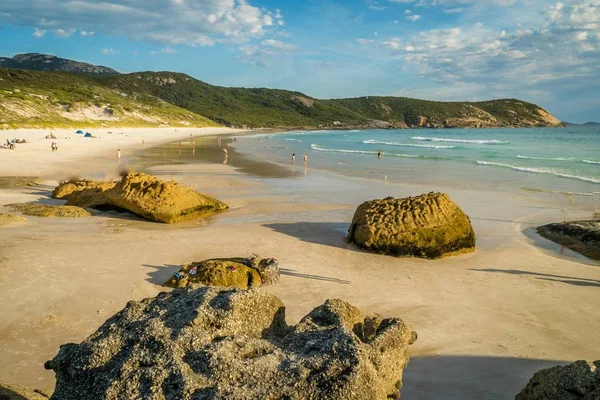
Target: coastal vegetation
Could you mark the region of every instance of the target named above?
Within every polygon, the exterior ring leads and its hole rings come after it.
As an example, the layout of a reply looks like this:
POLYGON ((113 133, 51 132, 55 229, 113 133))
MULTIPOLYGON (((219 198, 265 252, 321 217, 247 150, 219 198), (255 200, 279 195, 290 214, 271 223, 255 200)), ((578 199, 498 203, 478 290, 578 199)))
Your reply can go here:
MULTIPOLYGON (((384 128, 511 127, 564 126, 553 115, 536 105, 515 99, 505 99, 477 102, 445 102, 421 100, 403 97, 385 97, 373 96, 343 99, 322 100, 294 91, 260 88, 242 88, 214 86, 182 73, 166 72, 142 72, 127 74, 97 72, 87 64, 79 69, 61 60, 59 71, 43 71, 0 68, 0 128, 6 129, 23 127, 50 128, 76 127, 83 124, 87 127, 127 127, 182 126, 196 127, 223 126, 245 128, 332 128, 337 129, 384 128)), ((21 65, 12 63, 2 65, 21 65)))

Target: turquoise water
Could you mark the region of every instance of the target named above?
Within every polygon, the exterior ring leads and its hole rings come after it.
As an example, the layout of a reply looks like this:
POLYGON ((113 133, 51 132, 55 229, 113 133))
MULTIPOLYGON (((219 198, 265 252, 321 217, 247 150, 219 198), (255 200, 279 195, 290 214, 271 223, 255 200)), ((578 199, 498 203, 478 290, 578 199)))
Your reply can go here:
POLYGON ((308 155, 308 169, 322 168, 350 175, 397 182, 489 188, 489 187, 516 188, 570 193, 585 196, 600 196, 600 127, 577 126, 565 128, 515 129, 447 129, 332 131, 292 132, 281 134, 261 134, 244 137, 232 144, 241 152, 302 171, 304 167, 302 159, 304 152, 308 155), (295 165, 291 165, 291 154, 296 153, 295 165), (377 156, 378 150, 382 152, 381 160, 377 156))

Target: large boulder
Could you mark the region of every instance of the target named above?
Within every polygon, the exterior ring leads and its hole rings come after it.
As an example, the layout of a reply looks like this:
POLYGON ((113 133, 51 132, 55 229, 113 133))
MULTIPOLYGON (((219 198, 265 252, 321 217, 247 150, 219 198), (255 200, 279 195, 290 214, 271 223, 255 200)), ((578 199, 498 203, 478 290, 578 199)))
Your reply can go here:
POLYGON ((206 260, 185 265, 172 277, 165 284, 165 286, 172 287, 185 287, 194 284, 200 284, 212 286, 233 287, 244 289, 266 285, 271 285, 278 282, 280 275, 280 268, 277 260, 272 258, 262 259, 255 257, 250 258, 236 258, 214 259, 206 260))
POLYGON ((196 218, 204 214, 221 211, 227 209, 227 205, 209 196, 203 195, 187 187, 180 185, 173 181, 166 182, 147 174, 139 173, 124 175, 120 182, 108 182, 84 180, 63 183, 54 190, 53 197, 67 200, 67 205, 71 205, 102 210, 109 210, 113 209, 131 212, 139 216, 153 221, 165 223, 173 223, 196 218))
POLYGON ((537 232, 545 238, 567 247, 572 250, 580 253, 590 258, 600 260, 600 219, 594 220, 568 221, 545 225, 537 228, 537 232))
POLYGON ((600 360, 592 362, 584 361, 580 361, 564 366, 557 366, 550 368, 541 370, 535 373, 524 389, 516 396, 516 400, 600 400, 600 360))
POLYGON ((29 216, 48 217, 87 217, 92 215, 89 212, 83 208, 74 206, 68 206, 48 205, 37 203, 16 203, 7 205, 10 208, 14 211, 22 213, 29 216))
POLYGON ((44 366, 56 372, 56 387, 52 398, 66 400, 97 399, 257 399, 382 399, 397 398, 402 384, 402 372, 408 361, 408 346, 416 340, 416 335, 399 318, 384 319, 365 317, 353 306, 340 300, 329 300, 306 316, 295 327, 286 325, 284 304, 276 297, 259 289, 244 290, 232 289, 225 290, 204 286, 180 289, 138 302, 129 302, 125 308, 107 321, 94 333, 80 344, 64 344, 56 357, 44 366))
POLYGON ((354 215, 349 231, 348 239, 360 247, 375 252, 397 256, 410 256, 433 259, 453 254, 472 251, 475 249, 475 235, 468 216, 451 200, 447 194, 439 193, 430 193, 419 196, 398 199, 391 197, 380 200, 374 200, 368 201, 359 206, 354 215))

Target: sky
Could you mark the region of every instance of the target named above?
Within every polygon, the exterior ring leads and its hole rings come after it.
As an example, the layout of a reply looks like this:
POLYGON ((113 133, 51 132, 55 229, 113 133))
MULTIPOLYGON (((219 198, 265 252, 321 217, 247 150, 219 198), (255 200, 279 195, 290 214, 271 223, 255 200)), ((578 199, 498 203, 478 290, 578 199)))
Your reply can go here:
POLYGON ((299 91, 318 98, 336 98, 372 95, 401 96, 443 101, 517 98, 539 104, 561 119, 571 122, 600 121, 600 0, 349 0, 1 0, 0 5, 0 57, 30 52, 45 53, 114 68, 121 72, 175 70, 215 85, 280 88, 299 91))

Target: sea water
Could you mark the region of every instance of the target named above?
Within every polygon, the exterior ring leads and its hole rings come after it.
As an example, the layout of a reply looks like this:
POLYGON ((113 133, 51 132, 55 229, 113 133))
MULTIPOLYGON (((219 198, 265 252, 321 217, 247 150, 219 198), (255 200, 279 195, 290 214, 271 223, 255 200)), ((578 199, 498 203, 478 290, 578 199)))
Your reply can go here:
POLYGON ((595 197, 600 200, 600 126, 570 126, 565 128, 495 129, 433 129, 399 130, 313 131, 299 131, 276 134, 261 134, 246 136, 233 143, 237 150, 254 158, 281 164, 300 171, 304 168, 303 155, 308 155, 308 170, 324 169, 348 175, 379 180, 430 185, 434 191, 443 186, 456 186, 470 188, 512 190, 517 189, 595 197), (294 152, 296 156, 295 166, 290 159, 294 152), (378 157, 379 150, 383 156, 378 157))

